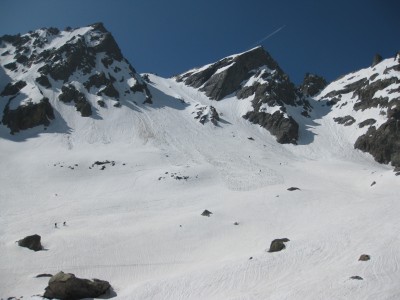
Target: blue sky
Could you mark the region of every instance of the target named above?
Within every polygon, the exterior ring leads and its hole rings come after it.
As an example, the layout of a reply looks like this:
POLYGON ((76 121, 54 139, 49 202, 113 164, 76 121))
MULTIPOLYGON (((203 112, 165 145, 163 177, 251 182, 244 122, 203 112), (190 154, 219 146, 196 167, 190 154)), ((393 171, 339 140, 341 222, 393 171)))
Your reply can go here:
POLYGON ((400 48, 400 1, 396 0, 338 0, 334 1, 314 0, 281 1, 243 0, 221 1, 215 0, 140 0, 116 0, 112 1, 98 0, 1 0, 0 35, 22 33, 42 27, 57 27, 63 30, 66 26, 79 27, 101 21, 114 36, 124 55, 139 72, 152 72, 167 77, 183 72, 191 68, 213 62, 223 57, 255 47, 256 43, 280 28, 285 27, 261 43, 295 83, 300 83, 306 72, 316 73, 323 76, 330 81, 344 74, 370 65, 375 53, 379 53, 384 57, 392 57, 400 48))

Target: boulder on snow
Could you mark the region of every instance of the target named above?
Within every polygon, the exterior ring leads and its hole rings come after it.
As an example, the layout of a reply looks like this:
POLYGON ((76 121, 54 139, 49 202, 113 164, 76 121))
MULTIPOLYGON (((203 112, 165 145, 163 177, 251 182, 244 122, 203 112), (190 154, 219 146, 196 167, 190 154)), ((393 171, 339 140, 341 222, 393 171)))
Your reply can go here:
POLYGON ((271 242, 270 249, 269 248, 268 252, 278 252, 286 248, 285 244, 283 243, 290 241, 288 238, 284 238, 280 239, 276 239, 271 242))
POLYGON ((201 215, 204 216, 210 217, 212 215, 210 214, 214 214, 213 213, 207 210, 204 210, 201 215))
POLYGON ((359 259, 359 261, 366 261, 370 260, 370 255, 364 254, 362 254, 359 259))
POLYGON ((52 274, 42 273, 44 274, 39 274, 34 277, 36 278, 51 277, 54 276, 52 274))
POLYGON ((36 234, 33 235, 29 236, 28 236, 18 241, 18 244, 19 246, 29 248, 30 250, 37 251, 43 250, 43 246, 41 244, 41 236, 36 234))
POLYGON ((300 188, 296 187, 291 187, 286 190, 291 191, 300 190, 300 188))
POLYGON ((78 278, 73 274, 69 273, 65 273, 61 271, 55 275, 50 278, 48 285, 45 289, 43 297, 51 299, 55 298, 60 299, 73 299, 92 298, 96 298, 104 294, 109 290, 111 286, 109 282, 103 280, 95 279, 91 280, 78 278))

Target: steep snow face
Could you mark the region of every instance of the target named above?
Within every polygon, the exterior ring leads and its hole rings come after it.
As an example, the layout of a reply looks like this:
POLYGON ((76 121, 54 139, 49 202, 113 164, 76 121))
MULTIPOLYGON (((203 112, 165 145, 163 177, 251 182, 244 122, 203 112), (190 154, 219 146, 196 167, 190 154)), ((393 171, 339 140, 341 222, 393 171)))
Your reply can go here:
POLYGON ((14 133, 34 127, 43 125, 47 128, 51 123, 55 123, 52 130, 64 123, 71 128, 76 118, 72 112, 74 107, 82 117, 88 117, 92 119, 99 119, 107 115, 106 110, 116 110, 123 106, 135 107, 145 102, 152 103, 151 96, 145 83, 130 64, 123 57, 119 48, 112 36, 100 22, 91 26, 63 31, 54 28, 42 29, 24 35, 4 36, 0 38, 1 55, 0 62, 4 72, 3 79, 7 84, 1 92, 1 109, 3 113, 2 122, 14 133))

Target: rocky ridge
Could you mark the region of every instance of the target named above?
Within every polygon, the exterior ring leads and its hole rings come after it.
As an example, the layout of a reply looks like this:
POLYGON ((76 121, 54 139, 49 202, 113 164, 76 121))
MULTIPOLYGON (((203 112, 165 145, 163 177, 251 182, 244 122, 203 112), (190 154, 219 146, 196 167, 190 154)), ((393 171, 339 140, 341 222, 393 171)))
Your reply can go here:
MULTIPOLYGON (((291 144, 304 143, 301 135, 314 120, 322 117, 332 120, 349 139, 356 149, 369 153, 380 163, 391 163, 396 169, 400 168, 399 126, 400 96, 400 52, 393 58, 385 59, 376 54, 370 67, 344 76, 328 85, 324 78, 307 72, 302 83, 296 87, 267 51, 260 46, 239 54, 232 55, 200 68, 194 69, 177 76, 175 80, 193 88, 215 101, 223 101, 228 98, 234 98, 238 101, 249 103, 249 109, 240 116, 268 130, 276 139, 278 143, 291 144)), ((0 37, 0 64, 4 73, 0 97, 1 123, 9 128, 11 134, 34 127, 43 126, 45 130, 58 118, 64 118, 59 108, 63 105, 74 108, 81 117, 99 119, 99 111, 118 108, 125 104, 130 108, 153 104, 154 99, 148 87, 151 83, 141 77, 123 56, 115 40, 100 22, 90 26, 74 29, 68 28, 62 31, 55 28, 44 28, 21 35, 7 35, 0 37)), ((190 111, 201 124, 209 123, 220 127, 221 115, 214 105, 199 105, 190 111)))

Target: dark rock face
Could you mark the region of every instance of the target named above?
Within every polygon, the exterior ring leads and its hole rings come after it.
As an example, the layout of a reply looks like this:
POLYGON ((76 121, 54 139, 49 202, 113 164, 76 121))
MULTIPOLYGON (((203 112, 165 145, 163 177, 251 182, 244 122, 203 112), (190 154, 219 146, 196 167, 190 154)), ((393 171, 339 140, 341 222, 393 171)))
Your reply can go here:
POLYGON ((374 59, 373 57, 373 61, 371 67, 373 67, 378 64, 383 60, 382 56, 379 54, 375 54, 374 59))
POLYGON ((46 64, 38 70, 44 75, 50 75, 55 80, 61 80, 66 82, 75 71, 79 70, 84 74, 88 74, 95 66, 95 53, 94 49, 87 46, 84 37, 79 37, 76 42, 68 42, 59 48, 42 52, 39 56, 37 62, 45 60, 46 64))
POLYGON ((324 78, 314 74, 306 73, 304 80, 299 89, 302 94, 306 96, 314 96, 319 93, 322 89, 326 87, 327 83, 325 79, 324 78))
POLYGON ((354 147, 363 151, 371 154, 377 162, 386 164, 390 162, 394 166, 400 169, 400 120, 393 117, 387 120, 388 121, 381 125, 377 130, 375 126, 369 128, 366 134, 360 136, 356 141, 354 147))
POLYGON ((9 110, 9 104, 6 105, 3 116, 2 120, 3 124, 7 125, 10 129, 12 134, 26 129, 35 127, 41 125, 48 126, 51 120, 55 118, 52 106, 50 104, 48 98, 43 98, 40 102, 36 104, 30 103, 26 105, 19 106, 16 110, 9 110))
POLYGON ((80 112, 83 117, 86 117, 91 116, 92 113, 90 104, 89 103, 83 93, 79 92, 73 85, 66 85, 68 86, 63 86, 61 90, 62 92, 59 96, 59 100, 63 102, 68 103, 73 101, 75 104, 76 109, 80 112))
POLYGON ((19 246, 29 248, 30 250, 37 251, 43 250, 43 248, 41 244, 41 236, 34 234, 35 235, 28 236, 18 241, 18 244, 19 246))
POLYGON ((392 103, 389 103, 387 98, 378 97, 380 98, 374 97, 374 96, 377 91, 382 90, 395 83, 400 84, 400 80, 395 77, 383 80, 379 80, 369 84, 367 84, 354 91, 354 96, 358 96, 360 100, 354 105, 354 110, 360 110, 364 111, 366 109, 373 107, 387 107, 392 103))
POLYGON ((49 80, 46 75, 42 75, 37 78, 34 80, 42 86, 46 88, 51 88, 52 86, 49 80))
POLYGON ((299 134, 299 126, 295 120, 290 116, 287 118, 282 112, 278 111, 274 112, 272 115, 264 112, 256 112, 252 111, 247 113, 243 117, 253 123, 258 124, 270 131, 271 134, 277 137, 277 142, 284 144, 292 143, 296 145, 299 134))
POLYGON ((104 23, 96 23, 92 25, 91 25, 95 31, 96 30, 97 30, 103 34, 101 42, 93 48, 98 52, 104 52, 106 53, 108 57, 112 58, 118 61, 122 61, 123 57, 121 51, 111 33, 107 31, 103 24, 104 23))
POLYGON ((289 239, 285 238, 281 239, 276 239, 271 242, 270 249, 269 248, 268 252, 278 252, 286 248, 285 244, 283 243, 290 241, 289 239))
POLYGON ((109 290, 111 286, 109 282, 103 280, 95 279, 91 280, 78 278, 73 274, 65 273, 61 271, 52 277, 50 279, 47 287, 43 296, 44 298, 53 299, 55 298, 63 300, 70 300, 86 298, 96 298, 104 294, 109 290))
POLYGON ((27 85, 25 81, 21 81, 21 80, 13 84, 12 83, 8 83, 5 87, 3 91, 1 92, 0 96, 12 96, 16 94, 23 88, 27 85))

